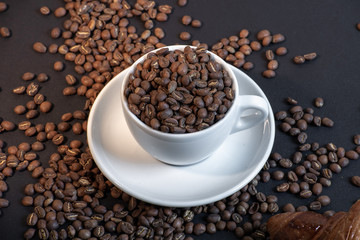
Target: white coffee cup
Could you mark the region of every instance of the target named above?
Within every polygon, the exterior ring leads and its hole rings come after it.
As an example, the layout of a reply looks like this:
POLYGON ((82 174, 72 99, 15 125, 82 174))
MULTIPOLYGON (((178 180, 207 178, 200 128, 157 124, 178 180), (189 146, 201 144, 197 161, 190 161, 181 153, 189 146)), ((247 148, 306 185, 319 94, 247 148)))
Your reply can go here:
MULTIPOLYGON (((215 54, 209 52, 212 59, 221 64, 224 70, 228 72, 233 81, 233 88, 235 92, 235 97, 232 105, 226 113, 224 118, 207 128, 203 130, 191 133, 176 134, 172 133, 165 133, 158 130, 154 130, 139 119, 129 110, 127 99, 124 93, 128 83, 129 77, 134 71, 138 63, 142 62, 146 59, 147 54, 138 59, 133 65, 129 67, 123 81, 120 92, 122 108, 126 122, 133 136, 142 148, 155 158, 165 163, 175 165, 187 165, 197 163, 209 157, 219 148, 229 135, 252 127, 262 122, 268 117, 269 111, 268 103, 264 98, 254 95, 239 95, 239 85, 233 72, 227 63, 215 54)), ((185 45, 166 46, 170 51, 179 50, 184 50, 185 45)), ((153 51, 155 52, 159 50, 159 49, 153 51)))

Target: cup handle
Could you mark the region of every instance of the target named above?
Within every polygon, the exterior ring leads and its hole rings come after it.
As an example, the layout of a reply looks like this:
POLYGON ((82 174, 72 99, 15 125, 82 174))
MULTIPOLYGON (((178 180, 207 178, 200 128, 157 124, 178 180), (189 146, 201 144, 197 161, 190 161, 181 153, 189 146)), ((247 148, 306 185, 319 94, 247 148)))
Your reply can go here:
POLYGON ((236 105, 237 111, 237 115, 238 113, 237 119, 231 132, 231 134, 236 132, 250 128, 265 120, 268 116, 269 112, 269 107, 267 101, 263 98, 259 96, 253 95, 239 95, 237 101, 236 105), (246 116, 242 116, 246 110, 254 110, 256 111, 246 116))

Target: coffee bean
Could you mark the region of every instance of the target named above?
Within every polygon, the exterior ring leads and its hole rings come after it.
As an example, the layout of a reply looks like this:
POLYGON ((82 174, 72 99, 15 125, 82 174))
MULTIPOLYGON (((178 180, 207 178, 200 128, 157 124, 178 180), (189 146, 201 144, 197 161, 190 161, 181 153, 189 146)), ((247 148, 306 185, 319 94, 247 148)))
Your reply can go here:
POLYGON ((302 190, 299 194, 301 198, 310 198, 312 196, 312 192, 309 190, 302 190))
POLYGON ((27 216, 26 221, 27 225, 30 226, 35 226, 38 220, 38 216, 34 213, 31 213, 27 216))
POLYGON ((309 61, 314 59, 318 56, 317 55, 314 51, 313 53, 304 54, 304 58, 309 61))
POLYGON ((305 62, 305 58, 302 56, 295 56, 293 59, 294 63, 299 64, 303 64, 305 62))
POLYGON ((43 43, 39 42, 35 42, 33 45, 33 48, 36 52, 41 53, 46 53, 47 49, 47 48, 43 43))
POLYGON ((331 185, 331 180, 325 177, 323 177, 319 179, 319 182, 325 187, 330 187, 331 185))
POLYGON ((188 24, 189 26, 192 20, 192 17, 188 15, 186 15, 182 17, 181 20, 182 24, 187 26, 188 24))
POLYGON ((13 122, 5 120, 1 122, 1 127, 7 131, 11 131, 15 129, 16 127, 16 126, 13 122))
POLYGON ((278 67, 278 61, 276 60, 270 60, 268 63, 268 69, 271 70, 276 70, 278 67))
POLYGON ((0 13, 6 11, 7 9, 7 4, 4 2, 0 2, 0 13))
POLYGON ((314 201, 310 203, 309 208, 310 209, 314 211, 316 211, 320 210, 322 206, 320 202, 318 201, 314 201))
POLYGON ((331 201, 330 197, 326 195, 321 195, 323 196, 319 196, 317 199, 317 201, 319 201, 321 205, 322 206, 326 206, 330 204, 331 202, 331 201))
POLYGON ((53 66, 54 70, 60 72, 58 71, 63 71, 64 69, 64 63, 60 61, 56 61, 53 66))
POLYGON ((13 89, 13 93, 18 94, 22 94, 26 91, 26 87, 24 86, 20 86, 18 87, 17 87, 13 89))
POLYGON ((25 116, 27 119, 31 119, 36 118, 39 114, 40 113, 36 110, 29 110, 25 115, 25 116))
POLYGON ((279 185, 276 187, 277 192, 284 192, 288 191, 290 186, 289 183, 283 183, 279 185))
POLYGON ((190 40, 191 38, 191 34, 188 32, 184 32, 186 31, 182 32, 181 32, 179 36, 180 39, 184 41, 190 40))
POLYGON ((25 196, 24 198, 23 196, 22 202, 21 200, 23 206, 32 206, 33 204, 33 198, 30 196, 25 196))
POLYGON ((282 180, 284 177, 284 172, 279 170, 277 170, 271 173, 271 177, 275 180, 282 180))
POLYGON ((294 194, 296 194, 300 192, 300 186, 297 182, 294 182, 290 183, 289 191, 294 194))
POLYGON ((35 76, 35 74, 31 72, 27 72, 22 75, 22 80, 27 81, 33 80, 35 76))
POLYGON ((59 17, 58 18, 65 16, 67 12, 65 8, 63 7, 57 7, 59 8, 55 9, 54 13, 55 17, 59 17))
POLYGON ((63 90, 63 94, 64 96, 75 95, 77 91, 76 90, 74 87, 65 87, 63 90))
POLYGON ((11 30, 9 28, 5 27, 1 27, 0 30, 0 34, 3 38, 7 38, 11 36, 11 30))
POLYGON ((274 71, 270 69, 266 70, 261 74, 266 78, 274 78, 276 75, 275 71, 274 71))
POLYGON ((258 32, 256 36, 258 40, 263 40, 265 37, 270 36, 270 31, 265 29, 266 30, 262 30, 258 32))
POLYGON ((33 97, 38 93, 39 89, 39 85, 36 84, 32 82, 33 83, 31 83, 27 86, 26 91, 27 95, 31 96, 32 97, 33 97))
POLYGON ((40 111, 44 113, 45 113, 49 112, 52 108, 52 103, 48 101, 45 101, 41 103, 39 107, 40 111))
POLYGON ((285 36, 283 34, 277 33, 279 34, 274 34, 272 37, 272 42, 275 43, 279 43, 285 41, 285 36))
POLYGON ((348 159, 353 160, 357 160, 359 158, 359 154, 355 151, 354 150, 350 150, 346 152, 345 155, 348 159))
POLYGON ((183 7, 186 5, 187 5, 187 0, 178 0, 177 2, 178 6, 183 7))
POLYGON ((191 26, 195 28, 200 28, 202 26, 202 22, 200 20, 196 19, 195 19, 191 21, 191 26))
POLYGON ((295 212, 296 210, 294 206, 292 205, 294 204, 288 203, 285 205, 284 204, 283 211, 286 212, 295 212))
POLYGON ((40 13, 44 15, 49 15, 50 13, 50 9, 46 6, 44 6, 40 8, 40 13))
POLYGON ((354 136, 353 139, 354 144, 359 145, 360 145, 360 134, 358 134, 354 136))
POLYGON ((276 49, 275 52, 278 56, 282 56, 287 54, 287 48, 283 47, 280 47, 276 49))
POLYGON ((314 104, 315 106, 319 108, 323 107, 324 103, 324 102, 323 98, 319 97, 317 97, 316 99, 315 97, 314 104))
POLYGON ((360 187, 360 177, 358 176, 352 176, 350 180, 351 180, 351 183, 355 186, 360 187))
POLYGON ((334 126, 334 122, 329 118, 327 117, 325 117, 321 119, 321 124, 324 126, 328 127, 332 127, 334 126))
POLYGON ((62 31, 59 27, 55 27, 51 30, 50 35, 53 39, 56 39, 60 37, 62 32, 62 31))
POLYGON ((283 159, 280 159, 279 163, 281 167, 286 168, 291 168, 292 166, 293 165, 291 160, 286 158, 281 158, 283 159))
POLYGON ((285 111, 280 111, 275 114, 275 119, 278 120, 282 120, 286 118, 287 116, 287 112, 285 111))
POLYGON ((307 134, 305 132, 301 132, 298 136, 297 138, 299 143, 302 144, 304 144, 306 142, 307 138, 307 134))
POLYGON ((320 195, 322 192, 322 185, 319 183, 315 183, 312 188, 312 191, 314 195, 320 195))

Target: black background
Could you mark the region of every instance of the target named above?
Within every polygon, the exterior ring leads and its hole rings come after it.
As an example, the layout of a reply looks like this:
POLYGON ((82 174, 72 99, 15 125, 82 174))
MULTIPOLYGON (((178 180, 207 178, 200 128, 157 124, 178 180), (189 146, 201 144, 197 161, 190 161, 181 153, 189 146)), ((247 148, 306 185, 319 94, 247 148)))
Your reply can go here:
MULTIPOLYGON (((330 117, 336 122, 333 128, 319 127, 311 127, 307 132, 309 136, 308 142, 318 142, 322 145, 331 142, 348 150, 353 149, 352 137, 360 132, 360 103, 359 98, 360 80, 359 76, 360 70, 360 33, 356 28, 356 24, 360 19, 360 2, 355 0, 342 1, 330 0, 313 1, 309 0, 296 1, 264 0, 191 0, 186 7, 179 8, 174 0, 168 1, 163 0, 157 2, 174 6, 168 21, 157 25, 165 29, 166 35, 162 42, 169 45, 180 43, 186 43, 177 38, 180 32, 186 30, 192 34, 192 40, 197 39, 211 46, 222 38, 238 34, 241 29, 246 28, 251 32, 250 39, 254 39, 257 32, 263 29, 269 29, 273 34, 282 33, 287 37, 284 43, 272 45, 246 58, 255 64, 255 69, 245 72, 263 89, 271 104, 274 112, 289 108, 284 99, 289 96, 297 100, 304 107, 313 107, 313 99, 320 96, 324 98, 326 104, 320 109, 315 109, 317 115, 330 117), (265 49, 275 49, 280 46, 286 46, 289 51, 286 56, 278 57, 279 67, 276 78, 267 80, 260 75, 266 68, 264 53, 265 49), (292 57, 315 51, 320 56, 313 61, 302 65, 295 65, 292 61, 292 57), (181 25, 180 18, 186 14, 203 21, 203 27, 196 29, 181 25)), ((69 97, 62 96, 62 89, 66 87, 65 76, 73 71, 74 64, 66 62, 66 69, 62 72, 55 72, 52 68, 53 62, 64 59, 60 54, 38 54, 32 48, 32 44, 38 40, 48 45, 54 42, 61 44, 62 39, 54 40, 50 38, 50 30, 57 26, 61 27, 63 22, 67 17, 55 18, 53 14, 46 16, 40 15, 39 8, 45 5, 53 10, 63 5, 64 1, 26 0, 28 1, 6 0, 9 6, 8 10, 0 15, 0 26, 11 28, 12 36, 6 39, 0 38, 0 118, 18 123, 25 120, 25 116, 19 116, 13 113, 13 108, 19 104, 25 104, 30 98, 24 95, 18 96, 12 93, 12 89, 25 83, 21 79, 23 72, 46 73, 51 77, 49 81, 41 84, 41 91, 54 105, 54 109, 49 114, 41 114, 32 123, 60 122, 60 115, 82 108, 86 99, 77 96, 69 97)), ((29 171, 18 172, 6 180, 10 189, 3 196, 10 201, 10 206, 2 211, 0 218, 0 239, 20 239, 27 227, 24 221, 31 208, 21 206, 24 186, 37 180, 31 178, 29 171)), ((339 174, 334 176, 332 186, 323 192, 331 197, 332 203, 320 211, 332 209, 337 211, 346 210, 359 198, 360 191, 349 183, 349 178, 354 175, 359 175, 360 163, 353 160, 350 165, 339 174)), ((294 139, 277 130, 273 151, 277 151, 285 157, 291 157, 297 146, 294 139)), ((21 131, 17 130, 12 132, 0 134, 0 138, 6 142, 7 146, 16 145, 24 141, 32 142, 36 139, 25 137, 21 131)), ((314 199, 304 200, 286 193, 278 194, 280 207, 290 201, 296 206, 307 205, 314 199)), ((52 143, 47 143, 45 151, 39 153, 41 161, 45 167, 50 154, 56 150, 52 143)), ((222 232, 215 235, 204 235, 195 239, 236 239, 232 233, 222 232)), ((260 184, 258 190, 274 195, 273 187, 279 182, 271 182, 267 184, 260 184)), ((137 26, 141 26, 134 18, 131 23, 137 26)), ((85 134, 76 138, 85 140, 85 134)), ((68 137, 74 139, 73 135, 67 133, 68 137)))

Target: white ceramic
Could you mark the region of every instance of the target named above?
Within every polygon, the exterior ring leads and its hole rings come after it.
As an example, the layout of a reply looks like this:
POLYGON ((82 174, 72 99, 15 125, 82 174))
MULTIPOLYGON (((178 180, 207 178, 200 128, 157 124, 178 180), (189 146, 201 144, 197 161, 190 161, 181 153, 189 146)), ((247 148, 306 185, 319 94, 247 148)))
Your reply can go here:
MULTIPOLYGON (((229 196, 243 187, 256 176, 267 160, 273 146, 275 135, 275 129, 273 113, 269 104, 269 116, 264 122, 246 130, 235 133, 229 136, 221 147, 208 159, 197 164, 181 167, 165 164, 155 159, 141 148, 128 129, 121 108, 119 90, 126 71, 124 71, 106 85, 97 98, 89 115, 87 137, 92 156, 101 171, 116 187, 141 200, 158 205, 174 207, 191 207, 211 203, 229 196)), ((265 95, 255 82, 238 69, 231 67, 238 81, 242 81, 242 87, 239 91, 240 95, 246 93, 261 96, 266 99, 265 95)))
MULTIPOLYGON (((242 87, 242 82, 233 81, 233 88, 235 92, 235 96, 232 106, 226 113, 225 117, 213 125, 206 129, 193 133, 176 134, 170 133, 166 133, 153 129, 145 124, 130 111, 128 106, 127 99, 123 93, 127 87, 129 77, 135 70, 137 65, 142 62, 147 58, 147 54, 137 60, 128 70, 120 90, 122 109, 128 126, 132 134, 139 144, 151 155, 155 158, 166 163, 174 165, 187 165, 197 163, 209 157, 219 148, 229 135, 252 127, 264 121, 268 115, 268 105, 265 99, 259 96, 246 94, 239 94, 239 91, 242 87)), ((236 79, 234 74, 227 63, 215 54, 209 52, 212 59, 221 64, 224 70, 228 72, 231 79, 236 79)), ((178 50, 183 50, 187 45, 174 45, 165 47, 171 51, 178 50)), ((157 49, 151 52, 159 51, 157 49)))

